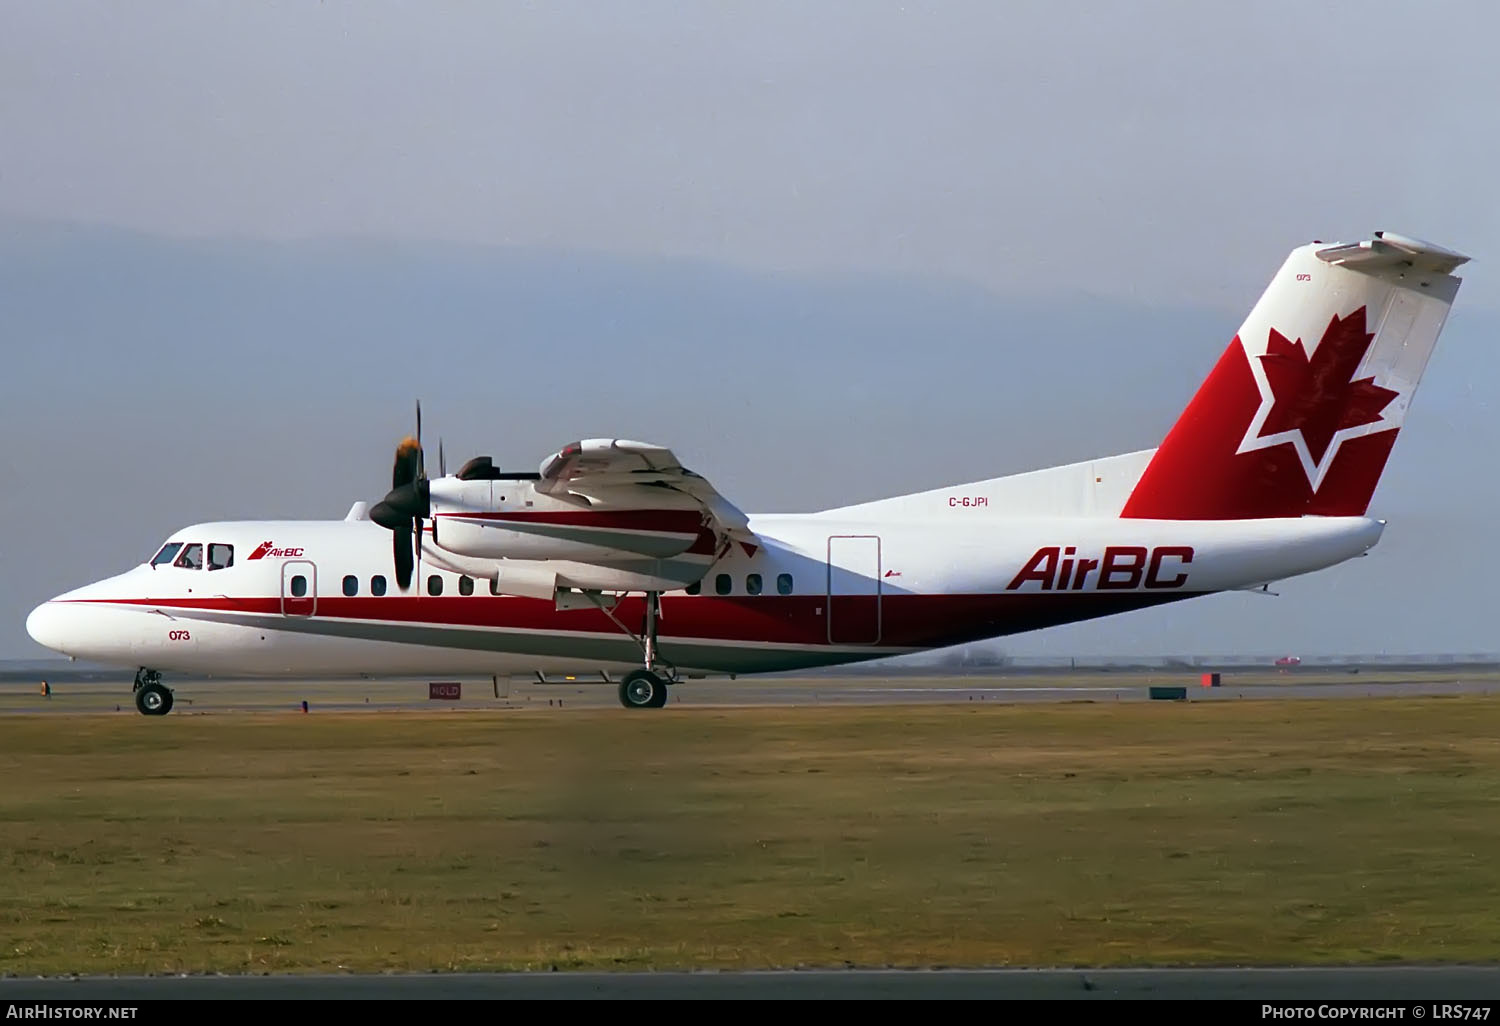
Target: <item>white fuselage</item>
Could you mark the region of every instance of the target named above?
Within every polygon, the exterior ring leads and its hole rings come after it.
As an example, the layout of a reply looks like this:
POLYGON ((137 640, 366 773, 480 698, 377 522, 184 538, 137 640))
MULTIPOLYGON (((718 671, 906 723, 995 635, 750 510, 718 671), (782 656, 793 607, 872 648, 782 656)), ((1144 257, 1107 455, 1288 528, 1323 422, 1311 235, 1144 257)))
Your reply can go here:
MULTIPOLYGON (((777 671, 859 661, 996 637, 1231 589, 1241 589, 1331 566, 1368 550, 1382 534, 1383 522, 1361 517, 1310 517, 1245 521, 1128 520, 1111 517, 965 517, 961 506, 951 515, 878 520, 835 514, 773 515, 750 518, 759 546, 731 545, 711 563, 698 589, 662 592, 659 625, 660 657, 686 676, 777 671)), ((426 554, 442 555, 429 541, 411 589, 401 593, 392 575, 391 534, 369 520, 204 523, 176 532, 170 540, 233 558, 222 570, 145 564, 45 602, 32 613, 27 628, 40 643, 80 659, 156 670, 250 676, 448 674, 621 673, 640 666, 645 603, 640 595, 606 596, 606 607, 563 608, 548 599, 491 594, 489 582, 440 569, 426 554)))

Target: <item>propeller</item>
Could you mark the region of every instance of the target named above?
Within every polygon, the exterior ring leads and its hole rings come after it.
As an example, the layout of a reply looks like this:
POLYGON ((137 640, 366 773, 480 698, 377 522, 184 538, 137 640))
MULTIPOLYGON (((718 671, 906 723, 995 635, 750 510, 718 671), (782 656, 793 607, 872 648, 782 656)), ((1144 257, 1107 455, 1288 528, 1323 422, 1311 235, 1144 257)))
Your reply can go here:
MULTIPOLYGON (((439 466, 440 478, 447 476, 442 436, 440 436, 439 443, 439 466)), ((438 544, 438 522, 436 518, 433 518, 432 531, 432 540, 435 546, 438 544)))
POLYGON ((410 587, 414 572, 419 570, 423 520, 431 515, 430 493, 421 441, 421 414, 419 401, 416 407, 416 436, 404 439, 397 447, 392 475, 392 489, 370 511, 370 518, 393 533, 393 553, 397 585, 404 591, 410 587))

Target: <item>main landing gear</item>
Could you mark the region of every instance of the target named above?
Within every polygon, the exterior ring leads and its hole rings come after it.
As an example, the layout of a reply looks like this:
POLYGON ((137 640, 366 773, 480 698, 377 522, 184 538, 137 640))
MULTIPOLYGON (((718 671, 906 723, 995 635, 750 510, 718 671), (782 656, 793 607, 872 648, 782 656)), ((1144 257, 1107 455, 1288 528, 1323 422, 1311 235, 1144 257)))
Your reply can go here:
POLYGON ((668 684, 677 682, 678 676, 675 666, 659 657, 657 650, 657 625, 660 614, 660 592, 647 592, 644 630, 641 636, 637 636, 617 620, 609 610, 604 610, 615 623, 642 646, 645 667, 629 672, 619 684, 619 700, 624 707, 633 709, 646 708, 661 708, 666 704, 668 684))
POLYGON ((160 672, 142 667, 137 671, 133 688, 136 707, 141 714, 149 716, 162 716, 170 712, 173 704, 173 693, 161 683, 160 672))
POLYGON ((622 705, 628 708, 662 708, 667 702, 667 682, 649 670, 644 668, 632 671, 624 677, 619 686, 619 697, 622 705))

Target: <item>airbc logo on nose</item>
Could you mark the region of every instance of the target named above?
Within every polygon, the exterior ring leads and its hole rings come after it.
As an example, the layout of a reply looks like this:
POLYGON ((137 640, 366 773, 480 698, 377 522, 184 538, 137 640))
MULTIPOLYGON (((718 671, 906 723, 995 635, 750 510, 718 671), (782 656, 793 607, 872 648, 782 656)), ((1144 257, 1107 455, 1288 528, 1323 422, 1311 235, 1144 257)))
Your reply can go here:
POLYGON ((303 556, 304 548, 274 548, 274 541, 264 541, 249 555, 248 560, 258 560, 268 556, 285 558, 303 556))
POLYGON ((1149 589, 1171 589, 1185 586, 1189 574, 1180 568, 1194 559, 1194 548, 1187 546, 1166 546, 1150 548, 1143 546, 1106 546, 1100 559, 1076 557, 1076 546, 1039 548, 1005 589, 1017 590, 1029 582, 1036 582, 1042 590, 1077 591, 1089 588, 1100 590, 1132 590, 1143 586, 1149 589), (1090 581, 1088 576, 1096 571, 1097 575, 1090 581))

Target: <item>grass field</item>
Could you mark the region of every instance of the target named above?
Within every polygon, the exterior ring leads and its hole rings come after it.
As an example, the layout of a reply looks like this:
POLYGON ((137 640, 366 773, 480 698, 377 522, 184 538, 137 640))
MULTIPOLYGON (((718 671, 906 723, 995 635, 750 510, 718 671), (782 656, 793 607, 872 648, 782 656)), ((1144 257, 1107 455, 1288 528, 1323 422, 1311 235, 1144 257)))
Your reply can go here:
POLYGON ((75 716, 10 719, 0 729, 0 973, 539 968, 1241 964, 1500 961, 1500 697, 1429 699, 708 710, 331 714, 194 717, 75 716))

